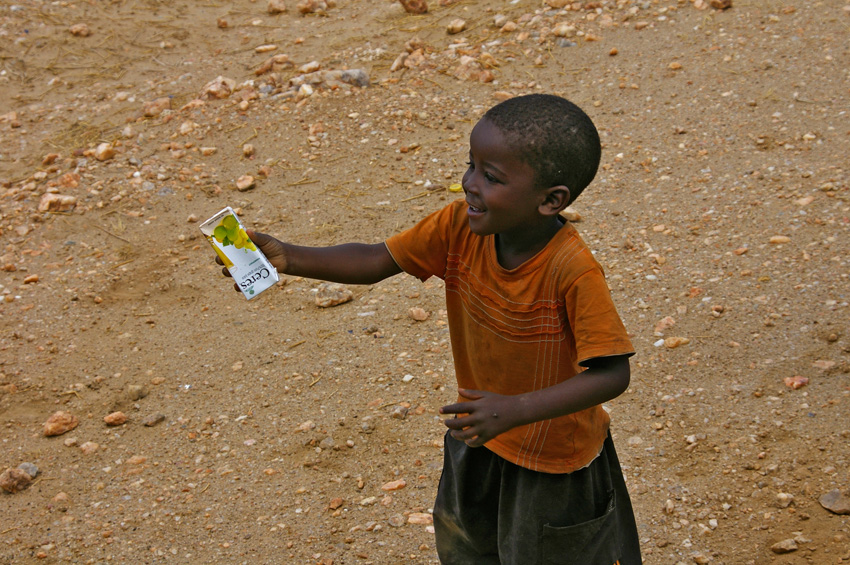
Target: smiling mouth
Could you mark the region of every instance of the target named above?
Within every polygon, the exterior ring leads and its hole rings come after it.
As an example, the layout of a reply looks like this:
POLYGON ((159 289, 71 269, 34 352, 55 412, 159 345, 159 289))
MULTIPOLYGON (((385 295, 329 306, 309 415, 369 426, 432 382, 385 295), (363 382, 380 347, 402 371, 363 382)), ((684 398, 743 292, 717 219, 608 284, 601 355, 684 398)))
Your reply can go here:
POLYGON ((483 213, 485 210, 472 205, 467 202, 470 211, 474 213, 483 213))

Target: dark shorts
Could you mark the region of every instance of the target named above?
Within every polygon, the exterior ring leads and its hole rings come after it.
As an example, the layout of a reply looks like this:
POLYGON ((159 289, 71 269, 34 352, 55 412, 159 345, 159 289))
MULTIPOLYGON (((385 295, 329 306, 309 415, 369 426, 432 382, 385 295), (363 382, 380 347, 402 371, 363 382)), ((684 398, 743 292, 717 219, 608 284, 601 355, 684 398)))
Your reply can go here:
POLYGON ((610 433, 604 444, 601 454, 587 467, 569 474, 550 474, 529 470, 510 463, 483 447, 471 448, 446 433, 444 465, 434 509, 434 522, 437 550, 441 563, 448 565, 529 565, 540 564, 563 565, 640 565, 642 561, 633 510, 610 433))

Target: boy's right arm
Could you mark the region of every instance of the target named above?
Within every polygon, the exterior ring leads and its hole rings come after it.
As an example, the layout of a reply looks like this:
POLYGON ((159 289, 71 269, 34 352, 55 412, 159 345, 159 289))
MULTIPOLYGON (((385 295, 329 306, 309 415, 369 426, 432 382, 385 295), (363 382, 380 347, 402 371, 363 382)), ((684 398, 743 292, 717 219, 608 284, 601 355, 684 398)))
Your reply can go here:
MULTIPOLYGON (((384 243, 374 244, 351 243, 328 247, 303 247, 284 243, 266 234, 247 230, 248 236, 265 255, 278 272, 290 275, 348 284, 372 284, 396 274, 402 271, 390 254, 384 243)), ((224 273, 229 276, 227 270, 223 269, 224 273)))

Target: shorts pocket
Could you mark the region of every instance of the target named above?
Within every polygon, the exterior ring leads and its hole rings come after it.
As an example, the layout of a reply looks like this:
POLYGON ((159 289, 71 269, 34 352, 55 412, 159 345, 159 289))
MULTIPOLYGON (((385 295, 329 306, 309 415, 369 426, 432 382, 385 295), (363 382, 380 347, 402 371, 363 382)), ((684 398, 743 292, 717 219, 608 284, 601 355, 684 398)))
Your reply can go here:
POLYGON ((544 525, 541 534, 539 563, 547 565, 613 565, 618 560, 620 544, 615 492, 611 490, 609 494, 609 500, 603 515, 588 521, 565 527, 555 527, 548 524, 544 525))

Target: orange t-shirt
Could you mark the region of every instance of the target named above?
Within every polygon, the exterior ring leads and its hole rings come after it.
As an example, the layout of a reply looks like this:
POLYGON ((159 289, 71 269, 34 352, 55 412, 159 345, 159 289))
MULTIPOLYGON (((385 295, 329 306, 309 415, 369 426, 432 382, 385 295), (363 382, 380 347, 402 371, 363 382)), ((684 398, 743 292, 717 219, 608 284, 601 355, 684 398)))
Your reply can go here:
MULTIPOLYGON (((423 219, 414 227, 388 239, 385 245, 402 270, 424 281, 433 275, 445 280, 447 308, 456 376, 459 387, 513 395, 539 390, 562 382, 582 371, 581 362, 594 358, 635 353, 614 305, 602 269, 571 224, 565 224, 539 253, 515 269, 507 270, 497 262, 494 236, 478 236, 468 229, 467 204, 461 199, 423 219)), ((584 467, 598 455, 606 437, 610 419, 600 405, 579 412, 514 428, 489 441, 485 446, 503 458, 522 467, 548 473, 568 473, 584 467)))

